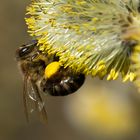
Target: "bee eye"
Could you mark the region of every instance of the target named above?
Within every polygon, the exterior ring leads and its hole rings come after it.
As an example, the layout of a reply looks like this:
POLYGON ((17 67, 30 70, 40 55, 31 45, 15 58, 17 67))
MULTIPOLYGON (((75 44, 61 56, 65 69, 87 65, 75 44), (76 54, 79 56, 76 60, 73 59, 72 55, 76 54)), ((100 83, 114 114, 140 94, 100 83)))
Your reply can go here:
POLYGON ((37 48, 37 41, 36 40, 32 40, 32 42, 30 43, 26 43, 28 44, 23 45, 17 49, 16 53, 16 57, 17 59, 21 59, 25 57, 31 53, 36 46, 37 48))
POLYGON ((32 47, 23 47, 19 48, 16 52, 16 56, 17 58, 21 58, 26 56, 30 53, 32 52, 32 47))

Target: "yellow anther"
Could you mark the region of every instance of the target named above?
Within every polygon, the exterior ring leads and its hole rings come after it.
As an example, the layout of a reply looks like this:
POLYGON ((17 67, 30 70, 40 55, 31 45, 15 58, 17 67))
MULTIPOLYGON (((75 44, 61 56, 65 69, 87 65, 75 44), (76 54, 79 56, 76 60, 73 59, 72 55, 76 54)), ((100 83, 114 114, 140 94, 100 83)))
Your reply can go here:
POLYGON ((118 78, 119 74, 119 72, 116 72, 113 78, 113 80, 116 80, 118 78))
POLYGON ((130 77, 130 75, 128 74, 123 78, 123 82, 126 82, 130 77))
POLYGON ((91 21, 95 22, 99 20, 99 19, 95 17, 91 19, 93 20, 91 21))
POLYGON ((99 72, 98 74, 100 79, 104 79, 102 78, 106 75, 107 71, 105 68, 104 70, 99 72))
POLYGON ((84 0, 79 0, 77 1, 76 2, 77 5, 82 5, 88 3, 84 0))
POLYGON ((40 46, 39 49, 39 50, 43 52, 45 49, 45 47, 44 46, 40 46))
POLYGON ((111 75, 109 74, 107 77, 107 79, 108 81, 112 79, 111 75))
POLYGON ((61 8, 62 11, 67 13, 71 11, 72 11, 72 9, 71 5, 65 5, 62 7, 61 8))
POLYGON ((100 79, 104 79, 103 78, 107 72, 106 68, 107 67, 103 64, 99 66, 97 70, 97 73, 100 79))
POLYGON ((81 28, 77 25, 74 25, 70 27, 75 30, 76 31, 77 31, 81 28))
POLYGON ((52 19, 49 19, 49 22, 53 28, 56 24, 56 20, 54 18, 50 18, 52 19))
POLYGON ((132 72, 128 75, 130 75, 130 80, 131 82, 135 80, 136 78, 136 74, 132 72))
POLYGON ((25 20, 27 23, 28 24, 31 26, 33 23, 34 25, 36 21, 35 21, 34 17, 30 17, 32 18, 25 18, 25 20))
POLYGON ((55 62, 57 61, 53 62, 46 66, 45 71, 45 77, 46 79, 51 77, 56 74, 59 70, 61 66, 60 63, 61 62, 55 62))
POLYGON ((132 81, 131 82, 135 80, 136 78, 136 74, 132 72, 130 72, 130 73, 126 75, 123 79, 123 82, 126 82, 128 80, 132 81))
POLYGON ((91 76, 96 76, 97 74, 97 70, 95 69, 93 69, 91 74, 93 75, 91 76))
POLYGON ((100 65, 98 69, 99 72, 105 70, 106 69, 105 65, 100 65))
POLYGON ((36 12, 36 9, 33 7, 27 7, 27 14, 36 12))
POLYGON ((101 60, 96 64, 98 65, 102 65, 106 63, 102 60, 101 60))
POLYGON ((108 74, 107 80, 113 80, 111 79, 115 80, 118 76, 118 72, 117 72, 113 69, 111 69, 109 76, 108 74))

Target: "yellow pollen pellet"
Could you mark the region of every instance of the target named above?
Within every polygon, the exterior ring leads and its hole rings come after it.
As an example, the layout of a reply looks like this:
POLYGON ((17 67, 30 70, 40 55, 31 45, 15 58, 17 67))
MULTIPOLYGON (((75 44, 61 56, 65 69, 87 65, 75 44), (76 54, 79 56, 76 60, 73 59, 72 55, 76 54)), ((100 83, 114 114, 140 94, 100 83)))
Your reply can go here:
POLYGON ((60 63, 55 61, 56 62, 53 62, 46 66, 45 71, 45 77, 46 79, 51 77, 55 74, 57 73, 55 72, 58 72, 61 66, 60 63))

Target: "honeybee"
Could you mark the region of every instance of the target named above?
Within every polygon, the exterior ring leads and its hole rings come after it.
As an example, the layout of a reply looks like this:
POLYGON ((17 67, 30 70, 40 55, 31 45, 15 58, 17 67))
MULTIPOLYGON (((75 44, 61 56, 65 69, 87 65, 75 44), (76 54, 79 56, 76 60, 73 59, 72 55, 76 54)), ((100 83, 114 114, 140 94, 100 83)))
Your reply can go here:
POLYGON ((63 96, 68 95, 75 92, 76 91, 82 86, 85 80, 85 75, 80 73, 75 73, 69 68, 65 68, 59 63, 59 59, 60 58, 55 55, 51 55, 45 54, 40 51, 39 50, 37 43, 37 41, 31 41, 33 42, 22 46, 17 49, 16 54, 16 58, 17 60, 23 76, 24 81, 23 92, 23 97, 25 113, 28 122, 29 120, 29 115, 32 111, 36 110, 42 119, 45 121, 47 120, 47 115, 45 107, 45 103, 41 93, 49 94, 53 96, 63 96))

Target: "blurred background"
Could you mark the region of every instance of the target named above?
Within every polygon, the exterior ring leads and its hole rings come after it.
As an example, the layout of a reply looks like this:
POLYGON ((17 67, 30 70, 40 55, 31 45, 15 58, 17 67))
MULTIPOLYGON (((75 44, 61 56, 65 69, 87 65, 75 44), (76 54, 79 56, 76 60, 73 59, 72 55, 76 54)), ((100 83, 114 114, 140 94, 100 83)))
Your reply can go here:
POLYGON ((31 39, 27 33, 27 28, 24 21, 25 13, 25 8, 31 2, 28 0, 24 1, 14 0, 10 1, 6 0, 1 2, 0 7, 0 13, 1 17, 0 24, 1 31, 0 42, 1 43, 0 50, 0 140, 32 140, 78 140, 140 140, 140 94, 137 92, 135 87, 131 83, 127 83, 123 84, 120 80, 111 82, 103 81, 99 80, 96 78, 87 77, 86 81, 84 85, 78 92, 69 96, 65 97, 52 97, 48 96, 46 99, 46 105, 48 116, 48 124, 46 125, 42 124, 36 117, 29 125, 26 121, 23 109, 22 93, 22 89, 23 85, 22 78, 18 69, 17 64, 15 58, 15 50, 22 44, 31 40, 31 39))

